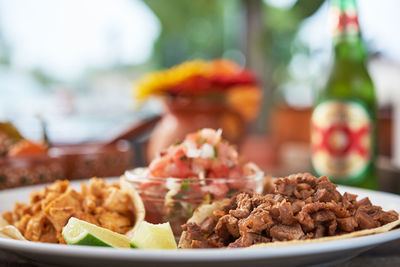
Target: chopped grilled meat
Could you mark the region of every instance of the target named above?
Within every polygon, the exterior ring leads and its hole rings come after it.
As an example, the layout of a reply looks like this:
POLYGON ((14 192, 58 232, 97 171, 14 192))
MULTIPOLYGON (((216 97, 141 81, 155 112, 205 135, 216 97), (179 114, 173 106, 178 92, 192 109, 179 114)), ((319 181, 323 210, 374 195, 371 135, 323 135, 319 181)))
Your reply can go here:
POLYGON ((305 204, 306 203, 302 200, 296 200, 298 199, 294 200, 291 204, 292 204, 292 209, 294 214, 296 214, 300 211, 301 211, 305 204))
POLYGON ((213 217, 208 217, 201 223, 200 227, 201 231, 203 231, 205 233, 212 233, 213 230, 216 225, 217 222, 216 221, 213 217))
POLYGON ((234 242, 228 245, 228 247, 233 248, 243 247, 247 247, 258 243, 264 243, 269 242, 272 240, 271 239, 262 235, 250 232, 247 232, 239 238, 234 242))
POLYGON ((185 231, 186 231, 186 237, 190 240, 194 240, 205 241, 205 236, 203 232, 201 230, 200 226, 194 223, 187 223, 182 226, 182 230, 185 231))
POLYGON ((352 216, 351 217, 343 218, 337 218, 337 222, 339 226, 343 231, 347 232, 351 232, 355 230, 358 226, 357 220, 352 216))
POLYGON ((331 211, 327 210, 321 210, 323 211, 319 211, 313 214, 312 215, 313 220, 316 222, 325 222, 333 220, 337 219, 336 218, 335 214, 331 211))
POLYGON ((291 226, 281 224, 279 225, 275 225, 271 228, 270 233, 271 238, 272 236, 272 241, 279 241, 296 240, 300 239, 304 234, 304 233, 300 224, 296 223, 295 225, 291 226))
POLYGON ((240 236, 238 222, 239 220, 231 215, 227 214, 220 218, 215 228, 216 233, 220 236, 225 239, 229 239, 230 235, 236 238, 240 236))
POLYGON ((283 201, 280 203, 279 204, 279 208, 280 216, 282 223, 283 224, 287 225, 291 225, 294 221, 293 212, 292 207, 290 203, 285 201, 283 201))
POLYGON ((315 232, 313 237, 316 238, 322 237, 325 236, 326 228, 326 227, 321 224, 318 224, 316 227, 315 232))
POLYGON ((272 193, 264 195, 248 192, 244 192, 235 196, 221 209, 213 212, 214 217, 208 217, 201 224, 187 223, 181 227, 186 231, 186 237, 191 243, 191 248, 236 247, 244 247, 263 242, 296 240, 309 239, 336 235, 380 226, 397 220, 399 216, 396 211, 383 211, 381 207, 373 206, 368 198, 357 201, 357 195, 346 193, 342 196, 336 189, 336 185, 332 183, 325 176, 318 178, 306 173, 292 175, 275 181, 272 193))
POLYGON ((237 195, 236 199, 237 207, 236 209, 232 210, 229 211, 229 214, 239 219, 247 217, 250 213, 253 207, 252 202, 252 194, 248 193, 243 193, 238 195, 237 195))
POLYGON ((370 206, 372 205, 368 197, 366 197, 360 200, 355 202, 355 205, 357 208, 361 206, 370 206))
POLYGON ((191 245, 192 248, 213 248, 213 246, 211 246, 211 244, 207 241, 196 240, 192 240, 191 245))

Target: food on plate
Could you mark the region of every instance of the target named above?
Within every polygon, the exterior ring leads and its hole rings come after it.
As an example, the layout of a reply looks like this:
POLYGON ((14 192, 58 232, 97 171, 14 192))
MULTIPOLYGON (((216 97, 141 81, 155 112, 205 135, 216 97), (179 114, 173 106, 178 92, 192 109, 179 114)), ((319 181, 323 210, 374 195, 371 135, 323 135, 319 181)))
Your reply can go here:
POLYGON ((67 244, 72 245, 102 246, 108 247, 121 248, 128 248, 135 247, 127 236, 120 234, 87 222, 82 220, 71 217, 68 222, 66 226, 63 228, 62 235, 67 244))
POLYGON ((217 248, 226 247, 231 248, 256 246, 260 247, 273 245, 280 241, 292 241, 288 243, 307 242, 355 237, 388 231, 400 224, 399 215, 394 211, 383 211, 381 207, 373 205, 368 198, 357 200, 357 195, 348 193, 340 194, 336 189, 336 185, 332 183, 325 176, 317 178, 308 173, 291 175, 285 178, 281 178, 274 181, 274 189, 272 193, 264 195, 251 192, 241 193, 231 198, 200 207, 183 227, 183 231, 179 244, 179 248, 217 248))
POLYGON ((173 232, 169 223, 157 224, 153 224, 143 221, 136 230, 132 240, 134 246, 140 249, 177 249, 177 246, 173 232))
POLYGON ((30 194, 30 204, 16 202, 13 211, 7 211, 2 214, 2 225, 0 233, 15 238, 7 234, 7 228, 13 228, 19 231, 24 238, 31 241, 54 243, 66 243, 61 233, 70 218, 74 217, 121 234, 124 234, 131 238, 134 230, 144 218, 145 213, 143 204, 139 196, 131 184, 122 179, 118 182, 107 185, 104 179, 92 178, 88 184, 82 183, 80 193, 73 189, 70 185, 68 181, 58 181, 40 191, 35 191, 30 194))
POLYGON ((151 162, 148 168, 139 168, 125 173, 125 177, 134 184, 141 196, 146 207, 147 220, 154 223, 170 222, 175 234, 180 235, 181 231, 181 224, 185 223, 192 214, 195 208, 204 202, 209 203, 216 200, 232 196, 242 190, 256 190, 263 177, 263 172, 253 163, 242 163, 235 147, 223 139, 221 130, 204 129, 188 134, 182 142, 178 142, 170 146, 151 162))

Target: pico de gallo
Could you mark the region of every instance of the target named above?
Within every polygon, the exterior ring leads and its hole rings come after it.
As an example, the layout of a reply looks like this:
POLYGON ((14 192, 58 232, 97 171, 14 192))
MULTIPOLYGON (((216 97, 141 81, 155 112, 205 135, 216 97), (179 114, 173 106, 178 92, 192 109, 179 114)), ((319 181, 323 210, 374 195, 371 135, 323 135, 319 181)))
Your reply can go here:
POLYGON ((256 190, 258 183, 263 177, 262 171, 253 163, 242 163, 235 147, 222 138, 222 130, 217 130, 205 128, 194 133, 187 134, 183 141, 177 142, 161 152, 150 164, 148 168, 141 168, 126 173, 127 178, 132 181, 140 193, 146 207, 147 220, 154 223, 160 223, 166 221, 170 222, 175 234, 180 234, 180 225, 187 220, 198 205, 218 199, 230 197, 239 192, 247 189, 256 190))

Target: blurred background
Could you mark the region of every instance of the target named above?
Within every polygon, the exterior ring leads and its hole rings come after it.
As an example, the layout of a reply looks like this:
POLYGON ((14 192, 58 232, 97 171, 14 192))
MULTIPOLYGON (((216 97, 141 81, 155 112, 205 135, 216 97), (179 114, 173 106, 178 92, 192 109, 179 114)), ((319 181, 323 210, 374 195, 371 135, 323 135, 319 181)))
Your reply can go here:
MULTIPOLYGON (((258 116, 248 128, 240 146, 243 155, 274 175, 286 174, 295 171, 309 170, 309 122, 315 91, 322 87, 328 76, 332 61, 332 40, 328 17, 329 2, 322 0, 198 0, 194 1, 178 0, 88 0, 84 1, 72 0, 0 0, 0 120, 10 120, 28 139, 41 140, 43 133, 38 115, 46 122, 47 135, 52 144, 76 144, 88 142, 106 142, 120 133, 164 112, 164 107, 157 98, 139 104, 132 95, 133 81, 150 71, 167 68, 187 60, 200 59, 228 58, 255 71, 261 80, 263 91, 262 105, 258 116)), ((395 0, 358 1, 360 25, 369 53, 368 68, 374 82, 379 104, 379 146, 381 158, 395 168, 400 165, 400 109, 400 37, 398 33, 400 2, 395 0)), ((145 159, 138 148, 132 165, 145 164, 145 159)))

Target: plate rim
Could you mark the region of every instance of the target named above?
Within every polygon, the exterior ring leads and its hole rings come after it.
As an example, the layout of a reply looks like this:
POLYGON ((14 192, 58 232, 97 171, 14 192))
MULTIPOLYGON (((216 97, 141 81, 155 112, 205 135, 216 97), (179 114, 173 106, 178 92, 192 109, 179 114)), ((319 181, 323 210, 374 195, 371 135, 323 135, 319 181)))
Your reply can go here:
POLYGON ((138 260, 154 262, 177 261, 185 262, 190 261, 202 262, 236 260, 246 260, 269 259, 285 257, 292 257, 351 250, 364 248, 379 245, 393 240, 400 239, 400 229, 396 229, 388 232, 377 234, 346 239, 318 242, 307 244, 295 244, 264 248, 241 248, 219 249, 203 249, 195 250, 191 249, 167 250, 149 250, 127 249, 120 249, 101 247, 79 246, 70 246, 59 244, 51 244, 30 242, 8 239, 0 239, 0 248, 17 252, 23 252, 46 255, 51 254, 54 256, 71 256, 79 258, 95 259, 132 260, 138 260), (153 257, 156 253, 157 257, 153 257))

